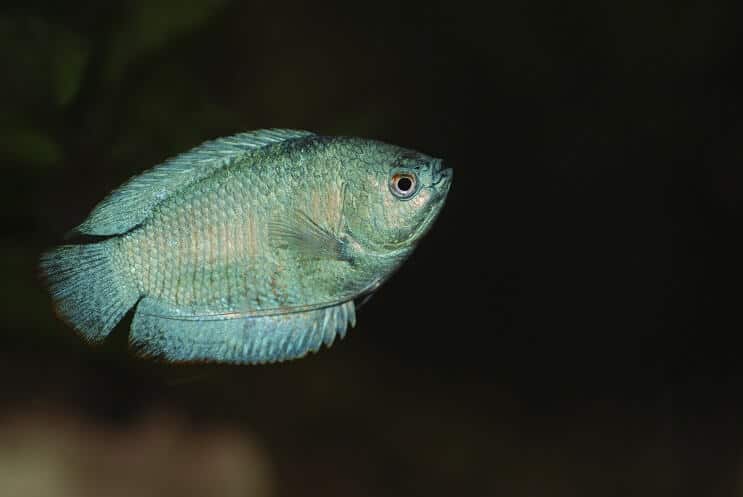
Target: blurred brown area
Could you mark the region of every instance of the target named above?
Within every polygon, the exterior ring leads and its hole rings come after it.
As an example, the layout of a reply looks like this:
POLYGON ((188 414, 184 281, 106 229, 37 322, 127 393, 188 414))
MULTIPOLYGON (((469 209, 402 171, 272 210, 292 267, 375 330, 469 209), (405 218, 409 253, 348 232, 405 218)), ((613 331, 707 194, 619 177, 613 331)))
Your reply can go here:
POLYGON ((32 496, 173 496, 193 495, 206 496, 273 496, 271 474, 264 454, 244 432, 233 430, 194 431, 173 415, 154 414, 124 428, 111 429, 88 419, 50 407, 22 409, 0 420, 0 487, 3 495, 32 496))
POLYGON ((0 8, 0 270, 0 495, 484 496, 727 496, 742 495, 743 383, 740 312, 743 127, 743 75, 738 2, 522 2, 416 2, 259 3, 222 0, 72 2, 6 1, 0 8), (39 253, 61 241, 109 191, 130 176, 210 138, 270 126, 381 139, 445 158, 455 169, 454 187, 439 221, 410 260, 359 313, 359 326, 332 348, 296 362, 263 367, 175 366, 138 360, 126 350, 128 318, 103 347, 88 347, 57 319, 36 271, 39 253))

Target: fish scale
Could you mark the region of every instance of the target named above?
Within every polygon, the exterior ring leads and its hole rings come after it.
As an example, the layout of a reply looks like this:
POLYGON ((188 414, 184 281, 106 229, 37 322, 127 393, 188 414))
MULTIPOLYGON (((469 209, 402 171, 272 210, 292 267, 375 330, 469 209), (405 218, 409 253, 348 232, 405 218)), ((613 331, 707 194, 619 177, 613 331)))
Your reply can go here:
POLYGON ((440 212, 451 184, 451 170, 442 168, 441 161, 417 152, 367 139, 319 136, 305 131, 263 130, 212 140, 135 177, 104 199, 75 231, 86 235, 107 237, 96 243, 62 246, 43 255, 41 263, 60 314, 90 342, 102 341, 130 307, 136 307, 129 340, 137 352, 171 361, 208 361, 250 364, 297 358, 332 342, 355 323, 354 300, 375 290, 408 257, 440 212), (403 189, 396 181, 401 175, 409 178, 403 189))

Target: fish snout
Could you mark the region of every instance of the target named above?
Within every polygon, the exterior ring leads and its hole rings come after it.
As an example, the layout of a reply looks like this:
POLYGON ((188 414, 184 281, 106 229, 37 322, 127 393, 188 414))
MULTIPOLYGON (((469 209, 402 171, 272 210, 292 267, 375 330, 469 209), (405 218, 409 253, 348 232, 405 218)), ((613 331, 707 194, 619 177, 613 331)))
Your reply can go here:
POLYGON ((434 162, 432 172, 432 186, 438 186, 443 182, 450 183, 453 177, 453 169, 445 166, 444 161, 439 159, 434 162))

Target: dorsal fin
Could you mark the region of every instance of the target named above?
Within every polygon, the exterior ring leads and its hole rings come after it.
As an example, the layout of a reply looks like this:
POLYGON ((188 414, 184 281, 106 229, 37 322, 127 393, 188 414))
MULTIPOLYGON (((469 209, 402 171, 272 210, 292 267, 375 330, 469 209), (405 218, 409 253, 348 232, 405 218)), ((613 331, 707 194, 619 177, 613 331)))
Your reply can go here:
POLYGON ((268 129, 242 133, 208 141, 187 152, 176 156, 157 166, 129 179, 126 183, 112 192, 94 208, 89 216, 73 233, 96 235, 112 235, 124 233, 141 223, 151 212, 154 207, 175 192, 219 170, 250 151, 272 144, 315 135, 308 131, 283 129, 268 129))

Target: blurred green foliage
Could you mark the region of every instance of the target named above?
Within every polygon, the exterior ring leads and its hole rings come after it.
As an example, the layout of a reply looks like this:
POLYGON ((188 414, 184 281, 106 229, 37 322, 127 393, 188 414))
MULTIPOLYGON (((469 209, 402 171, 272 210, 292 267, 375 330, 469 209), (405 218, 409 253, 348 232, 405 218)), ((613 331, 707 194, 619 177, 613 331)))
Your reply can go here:
MULTIPOLYGON (((0 119, 0 161, 18 166, 36 165, 61 167, 67 160, 79 160, 80 146, 99 154, 103 160, 126 147, 126 143, 141 143, 143 135, 159 134, 181 143, 177 137, 181 128, 173 128, 172 124, 199 92, 199 85, 192 85, 191 67, 170 63, 173 47, 204 26, 225 7, 225 0, 183 2, 111 2, 109 14, 87 22, 77 23, 51 12, 41 15, 22 10, 0 17, 0 59, 6 70, 0 81, 0 98, 4 111, 0 119), (161 121, 138 117, 138 110, 149 116, 162 117, 161 121), (122 143, 117 129, 127 129, 122 143), (98 22, 99 26, 92 29, 89 22, 98 22)), ((216 116, 211 122, 223 123, 224 113, 212 106, 216 116)), ((204 137, 203 133, 187 134, 185 138, 204 137)), ((201 120, 208 111, 198 113, 201 120)))
POLYGON ((2 79, 3 103, 9 106, 16 112, 4 115, 4 121, 11 121, 24 115, 20 111, 30 105, 39 109, 47 105, 62 107, 70 103, 79 89, 89 54, 89 41, 85 37, 62 26, 39 17, 21 16, 0 17, 0 57, 6 70, 2 79))
POLYGON ((16 126, 15 128, 5 129, 0 137, 0 149, 4 151, 5 155, 4 159, 16 163, 22 163, 30 165, 50 166, 57 165, 62 157, 62 151, 58 143, 53 140, 52 137, 44 133, 43 129, 23 128, 16 126))
POLYGON ((178 38, 199 29, 223 7, 227 0, 198 0, 186 2, 171 0, 154 1, 138 0, 129 3, 125 17, 112 37, 110 53, 105 69, 105 80, 113 82, 118 81, 122 76, 127 66, 140 57, 145 57, 151 53, 164 48, 178 38))

